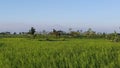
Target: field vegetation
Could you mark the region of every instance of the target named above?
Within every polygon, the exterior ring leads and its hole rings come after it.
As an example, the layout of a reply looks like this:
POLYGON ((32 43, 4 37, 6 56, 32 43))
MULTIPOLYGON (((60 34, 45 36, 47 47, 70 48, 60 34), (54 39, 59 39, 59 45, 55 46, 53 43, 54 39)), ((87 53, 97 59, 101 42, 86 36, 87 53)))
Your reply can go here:
POLYGON ((71 31, 71 29, 69 33, 61 32, 63 31, 58 31, 54 29, 52 32, 46 33, 45 31, 41 34, 37 34, 35 30, 36 29, 32 27, 29 31, 28 33, 22 33, 18 34, 14 33, 15 34, 2 33, 0 35, 0 68, 120 68, 120 49, 119 34, 116 32, 108 34, 104 33, 97 33, 91 29, 87 29, 89 30, 84 32, 75 31, 71 31))

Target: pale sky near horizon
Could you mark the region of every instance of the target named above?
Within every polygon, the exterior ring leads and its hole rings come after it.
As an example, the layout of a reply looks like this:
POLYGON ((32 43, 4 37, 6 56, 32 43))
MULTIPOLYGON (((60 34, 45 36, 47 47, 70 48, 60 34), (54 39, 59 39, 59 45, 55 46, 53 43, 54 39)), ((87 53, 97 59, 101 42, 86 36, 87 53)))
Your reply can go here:
POLYGON ((45 29, 45 30, 49 30, 55 28, 57 29, 68 30, 68 28, 73 28, 77 30, 85 30, 89 28, 93 28, 93 30, 103 32, 114 32, 114 30, 118 30, 116 31, 120 32, 119 28, 120 24, 120 0, 1 0, 0 3, 0 32, 3 31, 9 31, 14 32, 14 31, 18 32, 21 31, 25 31, 29 30, 30 27, 33 26, 39 31, 45 29))

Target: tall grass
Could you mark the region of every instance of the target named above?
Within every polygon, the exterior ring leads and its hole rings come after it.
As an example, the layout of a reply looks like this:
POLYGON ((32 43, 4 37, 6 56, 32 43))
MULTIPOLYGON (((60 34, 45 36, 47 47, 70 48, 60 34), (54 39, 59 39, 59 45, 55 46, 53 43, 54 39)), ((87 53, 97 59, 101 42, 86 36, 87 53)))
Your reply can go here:
POLYGON ((120 68, 120 43, 114 43, 106 40, 100 39, 70 39, 66 41, 43 41, 33 40, 29 40, 22 38, 8 38, 4 39, 0 39, 0 68, 120 68))

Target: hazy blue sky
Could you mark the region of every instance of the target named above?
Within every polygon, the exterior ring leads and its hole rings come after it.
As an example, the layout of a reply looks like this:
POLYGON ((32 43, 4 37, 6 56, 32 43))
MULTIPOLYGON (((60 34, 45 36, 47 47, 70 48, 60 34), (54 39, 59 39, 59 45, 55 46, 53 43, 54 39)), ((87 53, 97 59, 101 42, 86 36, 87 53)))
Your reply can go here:
POLYGON ((89 28, 89 27, 92 28, 97 31, 100 31, 105 32, 103 31, 109 32, 113 32, 114 30, 118 30, 118 29, 120 25, 120 0, 0 0, 0 31, 13 31, 11 32, 18 31, 16 32, 22 31, 26 31, 32 26, 36 27, 38 31, 43 30, 43 29, 50 30, 54 28, 65 30, 68 30, 68 28, 79 29, 85 30, 89 28))

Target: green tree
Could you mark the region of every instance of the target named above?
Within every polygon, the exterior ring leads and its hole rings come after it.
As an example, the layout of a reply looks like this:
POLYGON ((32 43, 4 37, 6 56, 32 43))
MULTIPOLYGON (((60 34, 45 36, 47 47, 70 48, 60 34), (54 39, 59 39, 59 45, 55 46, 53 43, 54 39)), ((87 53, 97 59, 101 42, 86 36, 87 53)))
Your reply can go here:
POLYGON ((89 38, 95 38, 96 33, 97 32, 93 31, 90 27, 85 33, 88 39, 89 38))
POLYGON ((57 37, 60 38, 61 34, 62 31, 58 31, 54 29, 53 28, 53 33, 56 37, 57 39, 57 37))
POLYGON ((14 32, 13 34, 16 35, 18 33, 14 32))
POLYGON ((72 37, 79 37, 80 36, 80 32, 76 31, 71 31, 70 34, 72 37))
POLYGON ((36 31, 37 30, 33 27, 31 27, 30 31, 29 29, 29 34, 34 35, 36 31))

